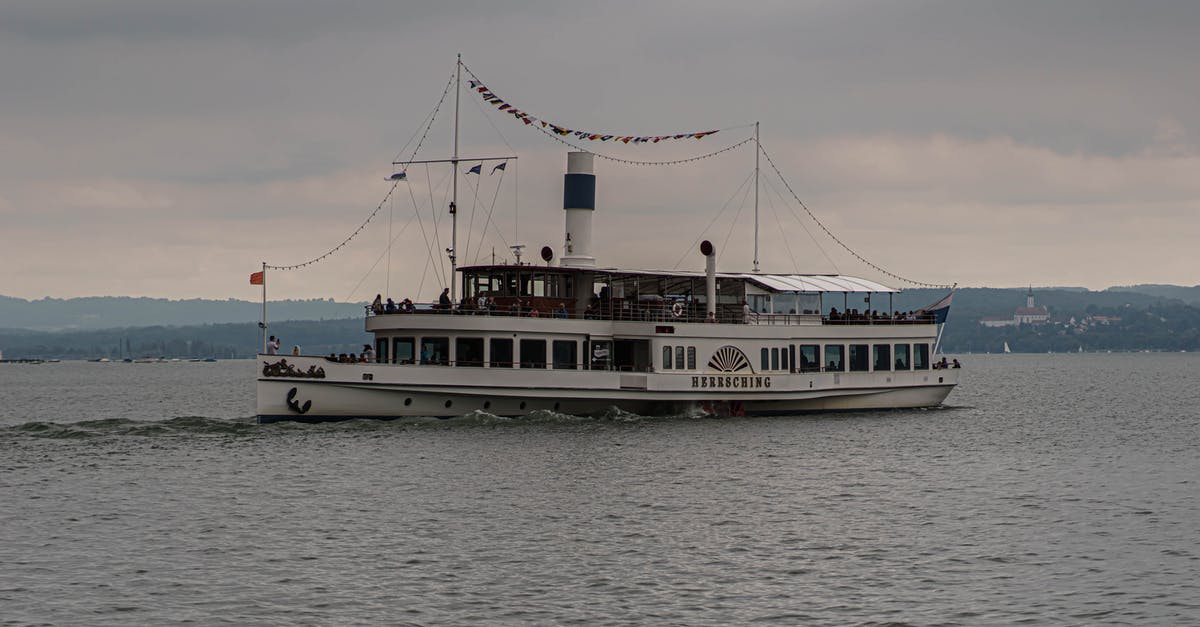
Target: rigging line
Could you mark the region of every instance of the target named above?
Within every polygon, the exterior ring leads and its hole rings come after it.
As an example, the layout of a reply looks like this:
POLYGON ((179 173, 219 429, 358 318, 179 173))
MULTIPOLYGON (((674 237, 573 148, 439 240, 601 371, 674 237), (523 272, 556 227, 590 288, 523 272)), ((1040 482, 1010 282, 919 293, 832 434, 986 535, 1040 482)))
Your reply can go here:
POLYGON ((389 190, 382 201, 354 231, 340 243, 320 256, 298 264, 279 266, 267 264, 263 267, 276 270, 293 270, 317 263, 332 255, 345 246, 361 232, 381 210, 393 193, 400 182, 396 181, 389 190))
POLYGON ((735 149, 755 140, 753 136, 721 149, 705 154, 682 159, 659 161, 650 161, 634 160, 615 157, 595 152, 587 149, 566 140, 538 126, 537 130, 553 140, 582 152, 588 152, 602 159, 629 165, 662 166, 683 164, 710 158, 735 149))
MULTIPOLYGON (((477 264, 479 255, 485 240, 488 226, 492 223, 491 218, 497 203, 498 195, 502 185, 507 169, 501 171, 501 176, 497 184, 495 193, 484 224, 481 235, 480 240, 477 245, 476 255, 472 262, 473 265, 477 264)), ((464 252, 469 254, 469 248, 464 252)))
POLYGON ((481 175, 483 162, 481 160, 480 165, 480 173, 477 178, 473 187, 473 194, 472 203, 469 221, 467 227, 467 237, 462 258, 465 259, 469 253, 469 247, 471 239, 473 224, 479 197, 479 192, 482 186, 481 175))
MULTIPOLYGON (((432 113, 426 118, 432 125, 432 120, 436 115, 444 102, 455 79, 454 73, 452 72, 440 98, 432 113)), ((400 156, 403 155, 406 148, 412 141, 412 137, 416 137, 416 131, 413 134, 392 160, 393 161, 398 161, 400 156)), ((428 132, 428 125, 426 128, 426 135, 428 132)), ((424 136, 421 140, 423 144, 424 136)), ((410 155, 410 160, 413 158, 410 155)), ((414 156, 416 151, 414 149, 414 156)))
POLYGON ((841 273, 837 263, 828 253, 788 202, 774 185, 769 178, 763 179, 767 186, 768 190, 776 196, 787 209, 804 231, 811 241, 831 265, 836 273, 841 273))
MULTIPOLYGON (((412 186, 409 186, 410 196, 412 200, 414 209, 414 213, 417 217, 418 223, 427 252, 427 258, 431 258, 434 254, 420 216, 421 211, 418 203, 412 190, 412 186)), ((431 203, 433 202, 431 198, 431 203)))
MULTIPOLYGON (((319 256, 303 263, 283 266, 276 266, 264 264, 264 268, 279 270, 293 270, 317 263, 332 255, 347 244, 364 229, 379 212, 392 196, 400 181, 394 181, 384 198, 352 234, 334 248, 319 256)), ((413 160, 424 143, 449 90, 449 82, 432 114, 428 118, 428 122, 425 126, 425 130, 409 158, 409 163, 413 160)))
MULTIPOLYGON (((464 249, 462 258, 465 260, 470 257, 470 245, 473 234, 473 223, 475 215, 474 206, 468 226, 467 235, 467 243, 464 249)), ((500 187, 502 184, 505 170, 501 170, 501 176, 496 187, 492 202, 487 214, 489 221, 493 210, 494 210, 500 187)), ((485 221, 480 238, 480 240, 477 246, 482 246, 482 241, 486 234, 487 222, 485 221)), ((476 190, 476 196, 478 196, 478 191, 482 186, 481 181, 479 186, 476 190)))
POLYGON ((793 269, 796 274, 800 274, 799 266, 788 242, 788 238, 770 196, 766 196, 767 205, 775 219, 786 251, 793 264, 793 269))
POLYGON ((687 256, 694 249, 696 245, 729 207, 732 201, 738 194, 744 186, 748 184, 754 173, 750 172, 740 185, 734 191, 722 206, 721 210, 715 215, 700 233, 694 241, 686 248, 681 256, 671 269, 677 269, 687 256))
MULTIPOLYGON (((443 249, 440 243, 439 222, 440 214, 436 208, 438 206, 434 197, 434 188, 432 185, 430 175, 430 164, 425 164, 427 183, 430 195, 430 207, 433 238, 436 248, 430 250, 430 254, 439 257, 439 262, 436 266, 435 275, 437 278, 440 287, 446 284, 445 276, 440 261, 440 257, 443 249)), ((455 168, 458 164, 450 164, 455 168)))
POLYGON ((727 250, 727 245, 733 231, 737 227, 738 219, 746 206, 746 202, 751 190, 749 186, 747 186, 738 209, 731 222, 730 227, 720 249, 718 250, 727 250))
POLYGON ((494 123, 490 116, 488 114, 488 110, 492 108, 486 109, 481 105, 479 99, 475 98, 469 98, 475 105, 480 112, 482 116, 489 124, 499 137, 504 144, 509 150, 511 154, 517 154, 517 151, 513 148, 504 135, 494 123))
MULTIPOLYGON (((390 253, 386 252, 381 254, 353 288, 344 301, 345 302, 351 302, 350 300, 357 291, 378 265, 381 260, 386 256, 390 259, 390 253)), ((409 216, 409 219, 394 236, 389 238, 388 247, 389 251, 395 240, 402 236, 412 221, 416 216, 409 216)), ((390 296, 390 287, 384 292, 390 296)))
POLYGON ((886 270, 870 261, 852 249, 833 234, 813 213, 799 198, 783 176, 779 169, 760 144, 759 149, 786 188, 814 222, 816 222, 827 235, 853 256, 866 265, 887 276, 919 287, 938 288, 951 288, 954 286, 942 284, 934 284, 916 281, 896 274, 886 270))

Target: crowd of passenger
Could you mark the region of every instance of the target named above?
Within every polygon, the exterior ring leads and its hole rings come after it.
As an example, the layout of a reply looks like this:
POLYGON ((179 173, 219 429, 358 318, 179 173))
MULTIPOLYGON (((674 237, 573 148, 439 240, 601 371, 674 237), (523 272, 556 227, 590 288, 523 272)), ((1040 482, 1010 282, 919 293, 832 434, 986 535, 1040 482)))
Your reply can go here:
POLYGON ((872 310, 861 312, 857 309, 850 309, 840 312, 835 306, 830 312, 826 320, 830 322, 857 323, 863 324, 880 323, 909 323, 928 322, 933 320, 933 315, 923 311, 895 311, 891 314, 885 311, 872 310))

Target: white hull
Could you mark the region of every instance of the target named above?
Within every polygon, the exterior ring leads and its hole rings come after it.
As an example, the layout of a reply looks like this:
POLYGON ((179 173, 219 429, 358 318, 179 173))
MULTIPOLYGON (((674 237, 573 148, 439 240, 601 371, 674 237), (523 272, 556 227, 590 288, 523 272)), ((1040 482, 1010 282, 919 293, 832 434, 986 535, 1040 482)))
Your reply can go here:
MULTIPOLYGON (((717 374, 671 373, 629 374, 614 372, 463 368, 380 364, 339 364, 312 357, 287 357, 298 373, 320 367, 325 378, 261 376, 257 384, 257 412, 260 422, 291 421, 319 422, 359 418, 454 417, 478 411, 500 416, 522 416, 538 411, 552 411, 576 415, 593 415, 614 408, 645 415, 670 415, 697 411, 735 415, 761 415, 812 412, 930 407, 939 405, 957 383, 959 370, 933 370, 898 372, 788 373, 742 377, 717 374), (700 382, 730 383, 735 378, 751 384, 751 389, 707 389, 691 387, 700 382)), ((260 363, 272 363, 280 358, 260 354, 260 363)))

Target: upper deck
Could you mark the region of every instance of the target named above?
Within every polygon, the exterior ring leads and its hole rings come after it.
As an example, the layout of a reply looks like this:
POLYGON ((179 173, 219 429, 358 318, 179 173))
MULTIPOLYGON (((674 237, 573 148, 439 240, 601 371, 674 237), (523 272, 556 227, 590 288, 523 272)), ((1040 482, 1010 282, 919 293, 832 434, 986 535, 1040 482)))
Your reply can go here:
POLYGON ((756 325, 860 325, 933 324, 934 316, 923 312, 893 310, 892 297, 898 290, 868 280, 840 275, 796 275, 729 273, 716 273, 716 305, 708 308, 704 273, 684 271, 652 271, 519 265, 487 265, 462 268, 464 297, 457 303, 416 305, 405 299, 398 304, 379 302, 367 308, 367 315, 470 315, 619 321, 756 325), (851 302, 865 304, 863 311, 849 306, 851 302), (867 295, 851 300, 849 294, 867 295))

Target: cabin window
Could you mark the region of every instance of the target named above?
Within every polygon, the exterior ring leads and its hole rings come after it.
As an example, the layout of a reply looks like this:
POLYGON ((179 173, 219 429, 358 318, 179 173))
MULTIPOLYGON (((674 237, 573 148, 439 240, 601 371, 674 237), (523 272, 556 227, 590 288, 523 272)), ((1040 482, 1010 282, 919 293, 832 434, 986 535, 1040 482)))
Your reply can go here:
POLYGON ((764 294, 751 294, 747 296, 747 302, 752 312, 759 313, 770 313, 769 302, 769 296, 764 294))
POLYGON ((577 359, 578 353, 577 342, 573 340, 555 340, 553 343, 553 369, 577 369, 577 359))
POLYGON ((891 371, 891 345, 873 345, 874 371, 891 371))
POLYGON ((513 340, 508 338, 492 338, 490 341, 490 365, 494 368, 512 368, 513 364, 513 340))
POLYGON ((771 348, 771 370, 780 370, 780 365, 779 354, 780 352, 778 348, 771 348))
POLYGON ((845 371, 844 352, 844 345, 825 345, 825 359, 828 371, 841 372, 845 371))
POLYGON ((798 313, 814 315, 813 314, 821 314, 821 299, 820 294, 797 294, 797 309, 798 313))
POLYGON ((776 314, 797 314, 796 303, 796 294, 780 293, 772 295, 772 312, 776 314))
POLYGON ((914 355, 913 357, 914 369, 919 370, 927 370, 930 368, 929 351, 929 345, 925 343, 914 344, 914 355))
POLYGON ((662 369, 669 370, 673 368, 672 361, 673 354, 672 347, 668 346, 664 346, 662 352, 662 369))
POLYGON ((484 343, 482 338, 461 337, 456 339, 456 365, 463 367, 482 367, 484 363, 483 360, 483 349, 484 343))
POLYGON ((910 346, 907 344, 897 344, 894 348, 895 353, 894 364, 895 370, 900 371, 905 371, 910 370, 910 346))
POLYGON ((388 350, 389 342, 387 338, 376 338, 376 361, 379 363, 388 363, 388 350))
POLYGON ((770 369, 769 354, 769 348, 762 348, 760 352, 760 370, 765 371, 770 369))
POLYGON ((849 370, 852 372, 864 372, 869 370, 869 358, 870 346, 865 344, 853 344, 849 346, 849 356, 848 354, 849 370))
MULTIPOLYGON (((799 352, 799 368, 800 372, 819 372, 821 369, 821 354, 820 345, 801 345, 799 352)), ((839 349, 838 354, 839 362, 841 357, 839 349)), ((838 349, 842 348, 839 345, 838 349)))
POLYGON ((428 365, 449 365, 449 337, 423 337, 421 340, 421 363, 428 365))
POLYGON ((689 346, 687 349, 687 370, 696 370, 696 348, 693 346, 689 346))
POLYGON ((414 364, 415 348, 414 338, 410 337, 393 338, 393 355, 396 364, 414 364))
POLYGON ((545 368, 547 363, 546 358, 546 341, 541 339, 522 339, 520 342, 520 359, 522 368, 545 368))
POLYGON ((684 369, 685 365, 685 349, 683 346, 675 347, 675 369, 684 369))
POLYGON ((789 370, 789 357, 787 348, 780 348, 780 369, 785 371, 789 370))

